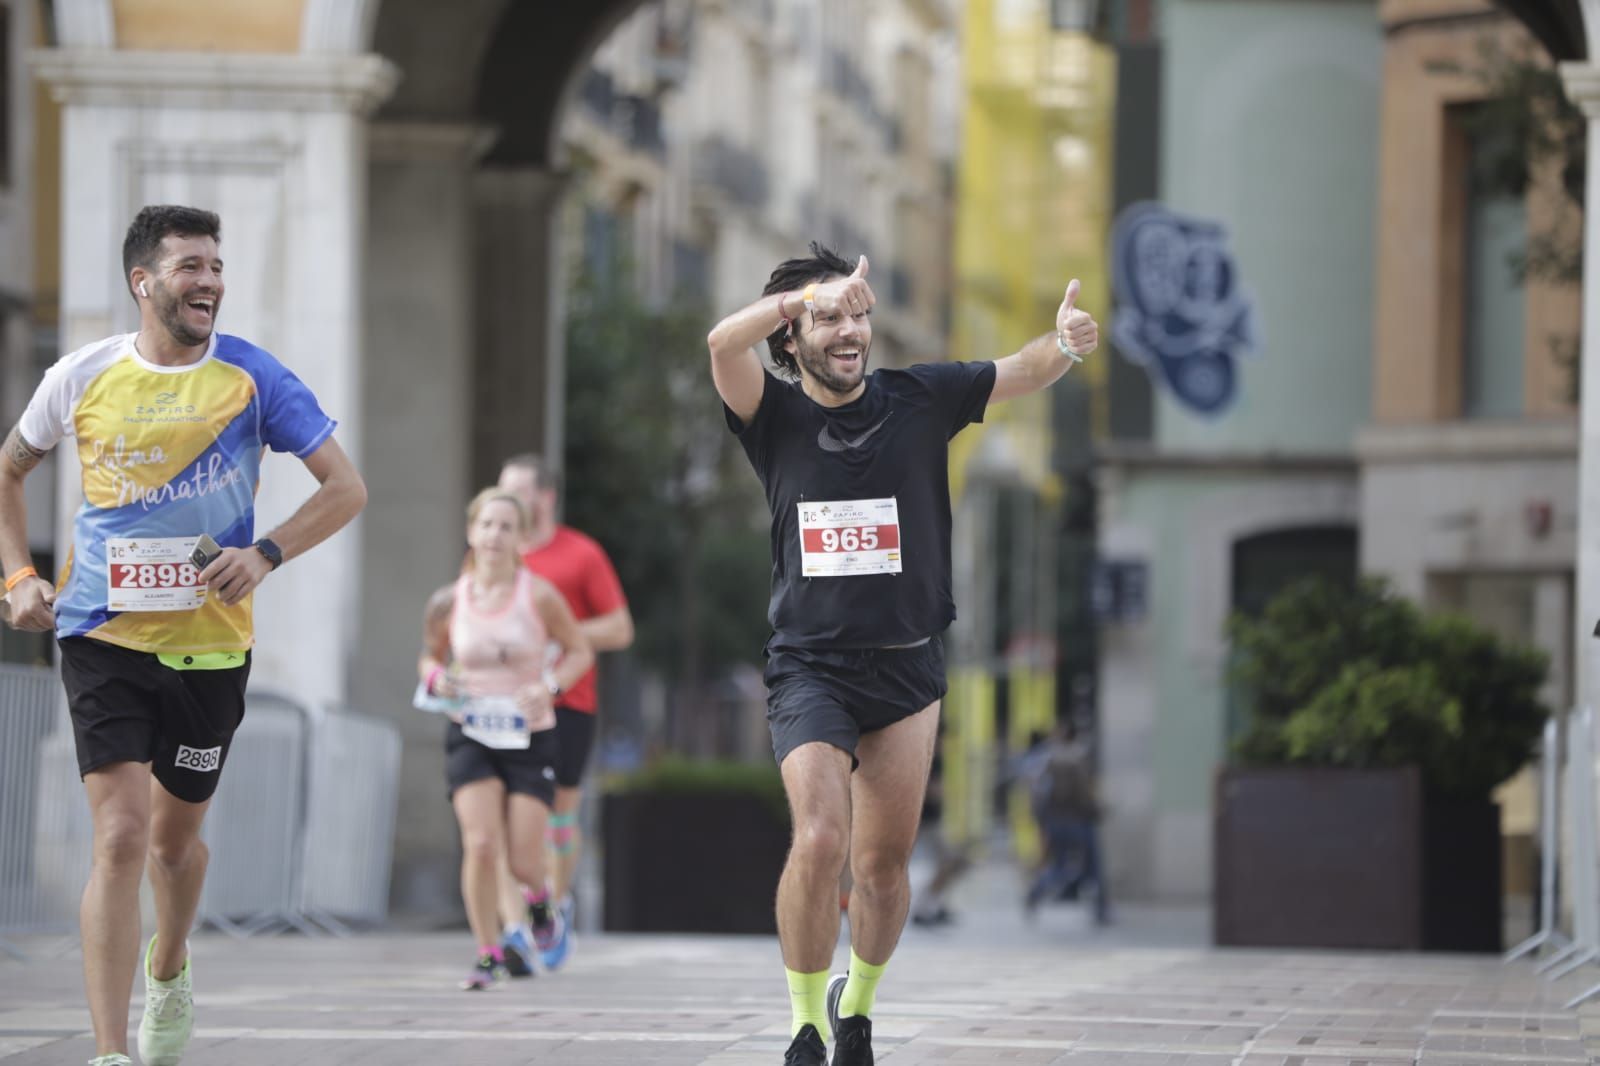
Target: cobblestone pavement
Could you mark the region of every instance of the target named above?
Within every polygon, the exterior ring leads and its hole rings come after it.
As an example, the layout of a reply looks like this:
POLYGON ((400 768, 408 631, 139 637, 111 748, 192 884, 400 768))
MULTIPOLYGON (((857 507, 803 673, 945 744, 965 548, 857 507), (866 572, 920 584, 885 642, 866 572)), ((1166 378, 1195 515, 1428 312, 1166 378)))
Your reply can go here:
MULTIPOLYGON (((1105 935, 1088 927, 1080 910, 1062 907, 1027 927, 1016 914, 980 917, 945 932, 910 929, 882 985, 874 1022, 878 1059, 895 1066, 923 1063, 1117 1064, 1121 1066, 1488 1066, 1600 1062, 1600 1006, 1567 1012, 1560 1003, 1600 977, 1592 968, 1551 985, 1533 976, 1529 965, 1479 957, 1212 950, 1203 945, 1203 917, 1124 910, 1117 930, 1105 935)), ((568 969, 479 994, 455 990, 471 950, 465 933, 390 933, 340 940, 281 937, 240 942, 208 934, 193 940, 199 1027, 184 1066, 486 1064, 777 1066, 788 1042, 787 1000, 774 940, 759 937, 585 936, 568 969)), ((0 1064, 84 1063, 92 1052, 76 954, 60 942, 26 941, 33 962, 0 961, 0 1064)))

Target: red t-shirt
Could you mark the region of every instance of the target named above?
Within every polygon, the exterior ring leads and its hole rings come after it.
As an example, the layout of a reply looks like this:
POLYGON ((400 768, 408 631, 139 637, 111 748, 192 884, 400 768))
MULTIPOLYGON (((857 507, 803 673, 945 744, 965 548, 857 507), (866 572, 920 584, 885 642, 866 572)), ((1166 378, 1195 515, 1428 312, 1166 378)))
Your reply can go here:
MULTIPOLYGON (((530 570, 552 583, 563 596, 579 622, 627 607, 627 602, 614 567, 602 547, 590 537, 569 527, 558 525, 552 538, 542 546, 525 553, 524 561, 530 570)), ((579 681, 557 699, 558 705, 593 714, 597 708, 596 670, 591 668, 579 681)))

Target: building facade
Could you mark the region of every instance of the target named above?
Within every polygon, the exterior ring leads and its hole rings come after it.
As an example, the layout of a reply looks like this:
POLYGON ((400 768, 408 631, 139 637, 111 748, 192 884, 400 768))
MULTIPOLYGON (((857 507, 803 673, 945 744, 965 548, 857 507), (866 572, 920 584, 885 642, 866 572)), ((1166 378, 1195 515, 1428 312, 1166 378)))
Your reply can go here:
MULTIPOLYGON (((1353 577, 1359 560, 1360 480, 1354 441, 1370 415, 1374 240, 1380 225, 1378 173, 1384 42, 1375 3, 1334 0, 1288 3, 1176 0, 1145 11, 1152 21, 1127 49, 1131 70, 1120 86, 1125 101, 1149 100, 1159 133, 1140 149, 1124 152, 1119 187, 1141 188, 1152 200, 1122 208, 1112 255, 1118 301, 1108 331, 1117 361, 1140 363, 1152 383, 1148 419, 1127 418, 1124 398, 1109 394, 1111 436, 1100 449, 1098 513, 1101 562, 1138 590, 1109 617, 1101 638, 1098 714, 1106 817, 1105 850, 1115 892, 1124 896, 1197 899, 1210 895, 1212 782, 1232 732, 1224 625, 1231 610, 1256 607, 1291 575, 1315 569, 1353 577)), ((1140 128, 1118 127, 1118 140, 1150 137, 1140 128)))

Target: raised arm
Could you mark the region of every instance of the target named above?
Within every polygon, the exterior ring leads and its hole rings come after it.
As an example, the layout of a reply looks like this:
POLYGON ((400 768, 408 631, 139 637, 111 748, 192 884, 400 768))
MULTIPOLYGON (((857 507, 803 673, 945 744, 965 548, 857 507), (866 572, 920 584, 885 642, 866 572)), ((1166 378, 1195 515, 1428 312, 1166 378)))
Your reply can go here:
POLYGON ((726 406, 746 423, 757 413, 764 389, 764 369, 754 347, 783 326, 805 312, 856 314, 871 309, 876 300, 866 280, 869 262, 862 255, 854 272, 848 277, 807 287, 806 291, 771 294, 721 320, 707 337, 714 383, 726 406))
POLYGON ((1097 347, 1098 327, 1092 316, 1076 307, 1080 286, 1075 278, 1068 285, 1056 317, 1056 331, 1031 340, 1020 351, 995 361, 996 379, 990 398, 991 403, 1011 399, 1040 390, 1060 379, 1072 365, 1097 347))
MULTIPOLYGON (((281 550, 284 562, 303 554, 348 524, 364 507, 367 497, 364 482, 353 463, 331 436, 301 461, 319 483, 319 487, 288 520, 267 535, 281 550)), ((253 548, 227 548, 201 575, 201 579, 213 588, 225 605, 236 603, 255 588, 272 569, 272 565, 253 548)))
MULTIPOLYGON (((28 546, 24 480, 47 453, 30 445, 15 426, 6 437, 0 462, 0 567, 8 580, 14 580, 19 573, 25 574, 33 567, 28 546)), ((49 631, 54 627, 54 590, 49 578, 35 575, 17 579, 5 598, 8 604, 7 620, 16 630, 49 631)))

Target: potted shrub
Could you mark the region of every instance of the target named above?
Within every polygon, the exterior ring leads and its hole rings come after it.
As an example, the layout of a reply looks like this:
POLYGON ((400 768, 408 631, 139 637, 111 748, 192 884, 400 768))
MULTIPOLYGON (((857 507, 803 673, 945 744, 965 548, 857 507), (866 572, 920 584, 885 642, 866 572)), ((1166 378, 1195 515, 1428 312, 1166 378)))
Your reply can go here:
POLYGON ((779 772, 774 765, 663 758, 640 772, 614 780, 601 800, 605 926, 608 931, 653 932, 776 933, 775 895, 790 840, 789 812, 779 772))
POLYGON ((1548 667, 1542 652, 1508 645, 1465 618, 1427 614, 1371 578, 1349 588, 1314 579, 1291 585, 1257 617, 1235 616, 1228 623, 1233 653, 1231 674, 1247 723, 1234 748, 1235 763, 1219 775, 1215 800, 1214 933, 1218 944, 1498 951, 1501 943, 1500 828, 1492 791, 1530 760, 1548 712, 1537 697, 1548 667))

